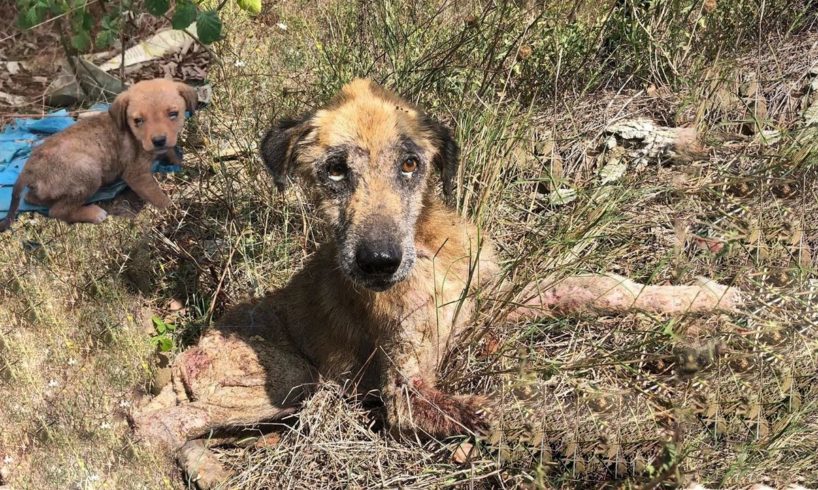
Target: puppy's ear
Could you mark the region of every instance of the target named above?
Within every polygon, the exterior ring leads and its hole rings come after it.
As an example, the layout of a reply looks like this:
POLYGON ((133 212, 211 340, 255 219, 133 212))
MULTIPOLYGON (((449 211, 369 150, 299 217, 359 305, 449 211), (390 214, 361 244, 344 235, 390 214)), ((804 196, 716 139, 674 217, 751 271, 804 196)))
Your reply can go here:
POLYGON ((198 95, 196 89, 182 82, 176 82, 177 89, 185 101, 186 107, 186 112, 194 113, 197 108, 198 102, 198 95))
POLYGON ((119 94, 109 108, 109 113, 118 128, 123 131, 128 129, 127 113, 127 109, 129 102, 129 95, 127 91, 119 94))
POLYGON ((454 140, 451 130, 437 121, 427 116, 424 120, 432 135, 434 144, 437 149, 437 153, 433 161, 434 166, 440 171, 443 188, 444 201, 448 204, 453 204, 455 185, 459 164, 460 152, 460 148, 454 140))
POLYGON ((311 128, 308 123, 309 117, 305 117, 299 120, 293 119, 283 119, 267 131, 261 142, 261 157, 273 177, 274 182, 279 191, 285 190, 287 184, 288 176, 295 164, 298 151, 298 145, 310 132, 311 128))

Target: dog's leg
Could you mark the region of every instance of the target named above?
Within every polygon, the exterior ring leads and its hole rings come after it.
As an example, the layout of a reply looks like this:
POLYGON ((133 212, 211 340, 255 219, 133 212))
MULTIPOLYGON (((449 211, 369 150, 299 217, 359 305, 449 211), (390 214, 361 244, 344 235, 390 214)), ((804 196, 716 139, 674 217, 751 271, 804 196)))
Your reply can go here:
POLYGON ((485 434, 490 427, 489 416, 489 402, 487 398, 476 395, 453 395, 441 391, 419 376, 409 379, 407 383, 396 384, 392 389, 387 391, 385 402, 387 413, 387 419, 393 432, 400 434, 416 433, 435 438, 443 438, 463 434, 485 434))
POLYGON ((693 285, 677 286, 647 286, 614 274, 602 275, 591 274, 568 277, 558 280, 542 280, 531 284, 524 289, 515 309, 510 312, 508 319, 514 321, 536 318, 552 314, 590 313, 603 314, 614 314, 635 310, 661 314, 677 314, 703 312, 719 310, 729 311, 734 310, 741 304, 741 298, 737 289, 725 286, 704 278, 699 278, 693 285))
POLYGON ((123 174, 123 179, 130 188, 141 198, 148 202, 155 207, 159 209, 164 209, 171 205, 171 201, 160 187, 150 172, 139 172, 137 173, 129 173, 123 174))
POLYGON ((85 205, 78 204, 72 201, 57 201, 49 209, 49 216, 58 219, 71 223, 89 223, 98 224, 107 218, 107 212, 98 206, 93 204, 85 205))
MULTIPOLYGON (((415 355, 393 356, 383 362, 382 395, 386 413, 386 421, 394 434, 417 435, 425 437, 442 438, 463 434, 479 434, 487 432, 490 425, 487 411, 489 402, 486 398, 475 395, 455 395, 443 392, 435 386, 434 369, 420 367, 415 360, 415 355)), ((407 350, 417 353, 416 349, 400 349, 407 350)))
POLYGON ((295 413, 308 385, 314 382, 314 373, 311 367, 276 331, 276 324, 271 322, 249 326, 221 326, 210 330, 201 337, 196 345, 178 355, 172 363, 172 379, 153 400, 141 407, 135 407, 128 417, 137 439, 175 457, 191 478, 197 479, 201 487, 213 486, 230 475, 218 466, 214 456, 201 445, 212 436, 221 437, 226 433, 285 418, 295 413), (204 441, 188 444, 192 439, 204 441))

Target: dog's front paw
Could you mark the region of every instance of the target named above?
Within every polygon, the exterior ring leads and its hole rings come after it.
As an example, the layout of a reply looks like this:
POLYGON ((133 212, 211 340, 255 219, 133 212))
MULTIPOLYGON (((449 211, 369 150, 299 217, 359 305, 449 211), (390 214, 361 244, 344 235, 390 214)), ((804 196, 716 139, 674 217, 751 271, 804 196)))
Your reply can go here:
POLYGON ((414 427, 423 432, 433 437, 442 438, 456 435, 469 434, 483 435, 489 432, 491 425, 490 403, 487 398, 477 395, 453 395, 442 392, 435 388, 427 386, 420 380, 414 380, 412 389, 409 395, 409 401, 408 414, 414 427))
POLYGON ((490 400, 484 396, 474 395, 455 396, 458 405, 459 417, 460 423, 470 431, 480 435, 485 435, 491 430, 493 413, 491 409, 490 400))

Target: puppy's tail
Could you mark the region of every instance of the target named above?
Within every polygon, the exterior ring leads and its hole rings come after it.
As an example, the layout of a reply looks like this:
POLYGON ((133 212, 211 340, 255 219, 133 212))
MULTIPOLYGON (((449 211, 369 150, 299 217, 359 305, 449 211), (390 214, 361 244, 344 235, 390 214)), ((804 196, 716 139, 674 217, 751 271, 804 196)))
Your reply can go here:
POLYGON ((11 201, 7 216, 2 220, 0 220, 0 232, 10 229, 15 219, 17 211, 18 211, 21 198, 22 192, 26 185, 26 182, 22 175, 21 175, 13 187, 11 201))

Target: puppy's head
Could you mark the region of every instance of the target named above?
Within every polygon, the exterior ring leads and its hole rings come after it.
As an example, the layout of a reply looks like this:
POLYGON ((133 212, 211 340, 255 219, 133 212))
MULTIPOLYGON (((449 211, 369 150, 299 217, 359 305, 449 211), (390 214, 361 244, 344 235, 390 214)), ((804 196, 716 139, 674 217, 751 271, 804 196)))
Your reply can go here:
POLYGON ((268 132, 262 142, 262 156, 280 189, 286 185, 289 173, 296 174, 317 190, 320 207, 334 229, 338 248, 339 267, 354 282, 375 291, 383 291, 407 277, 415 262, 415 227, 422 208, 430 172, 435 167, 442 171, 444 195, 451 195, 460 152, 448 129, 425 115, 417 108, 368 80, 355 80, 344 87, 339 95, 325 107, 299 120, 282 121, 268 132))
POLYGON ((197 96, 195 89, 183 83, 162 79, 155 79, 136 83, 126 91, 117 96, 109 110, 114 121, 121 130, 131 132, 140 143, 144 150, 149 152, 164 153, 176 145, 178 135, 184 126, 185 112, 196 110, 197 96))

